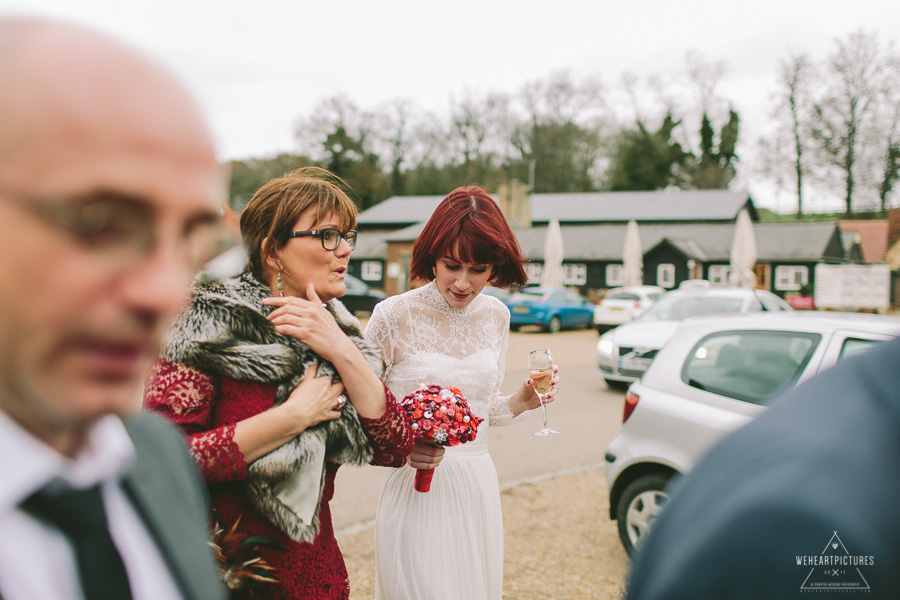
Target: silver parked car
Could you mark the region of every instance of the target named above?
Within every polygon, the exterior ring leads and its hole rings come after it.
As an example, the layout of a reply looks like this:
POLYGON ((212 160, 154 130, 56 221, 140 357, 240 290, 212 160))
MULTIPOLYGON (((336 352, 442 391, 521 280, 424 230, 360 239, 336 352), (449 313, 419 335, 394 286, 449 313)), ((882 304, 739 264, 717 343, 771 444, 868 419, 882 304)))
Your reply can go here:
POLYGON ((686 320, 654 360, 641 380, 632 384, 625 397, 622 429, 607 447, 605 471, 609 489, 610 518, 617 520, 621 542, 630 555, 640 546, 667 500, 666 486, 673 477, 686 473, 715 441, 759 415, 775 396, 829 367, 844 357, 862 352, 873 345, 900 334, 900 319, 888 316, 826 312, 786 312, 706 317, 686 320))
POLYGON ((666 293, 667 289, 657 286, 643 285, 613 288, 607 291, 603 298, 594 310, 593 324, 599 333, 631 321, 641 315, 666 293))
POLYGON ((656 354, 671 336, 682 320, 694 316, 729 313, 765 312, 770 311, 777 312, 794 310, 778 296, 766 291, 728 287, 715 287, 695 284, 668 292, 640 317, 603 334, 598 341, 597 350, 598 365, 602 375, 610 387, 625 388, 630 383, 640 378, 647 369, 656 354))

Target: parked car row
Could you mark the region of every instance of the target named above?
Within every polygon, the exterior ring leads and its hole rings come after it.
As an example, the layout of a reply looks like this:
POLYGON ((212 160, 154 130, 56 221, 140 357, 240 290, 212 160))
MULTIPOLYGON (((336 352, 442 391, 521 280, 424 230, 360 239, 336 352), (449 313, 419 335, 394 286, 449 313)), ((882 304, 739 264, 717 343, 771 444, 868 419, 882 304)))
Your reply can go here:
POLYGON ((555 333, 565 328, 594 327, 602 331, 629 321, 639 316, 667 291, 663 288, 654 286, 638 286, 626 288, 616 288, 609 290, 601 303, 596 305, 582 297, 577 291, 570 289, 549 289, 530 286, 512 293, 505 290, 488 286, 481 292, 500 298, 511 311, 511 329, 516 330, 525 325, 536 325, 545 331, 555 333))
POLYGON ((657 286, 641 286, 611 288, 595 308, 593 318, 593 325, 601 333, 615 327, 631 321, 639 317, 668 291, 664 288, 657 286))
MULTIPOLYGON (((607 447, 605 472, 608 483, 610 519, 616 520, 621 541, 629 555, 638 551, 668 499, 666 488, 672 478, 689 471, 703 453, 722 436, 740 427, 762 412, 776 396, 848 356, 860 353, 874 345, 900 334, 900 319, 888 316, 844 313, 771 310, 765 313, 759 308, 749 308, 747 297, 705 295, 706 300, 730 301, 747 313, 686 319, 676 330, 667 328, 668 340, 636 382, 631 385, 624 398, 623 427, 607 447)), ((674 292, 655 305, 673 316, 677 300, 688 295, 674 292)), ((701 304, 704 296, 690 295, 694 302, 701 304)), ((661 319, 646 324, 660 324, 661 319)))
POLYGON ((598 365, 602 375, 609 386, 623 388, 643 375, 659 351, 672 335, 680 322, 689 317, 724 313, 779 312, 792 310, 790 306, 776 295, 766 291, 737 288, 691 285, 665 294, 638 318, 601 335, 597 345, 598 365))

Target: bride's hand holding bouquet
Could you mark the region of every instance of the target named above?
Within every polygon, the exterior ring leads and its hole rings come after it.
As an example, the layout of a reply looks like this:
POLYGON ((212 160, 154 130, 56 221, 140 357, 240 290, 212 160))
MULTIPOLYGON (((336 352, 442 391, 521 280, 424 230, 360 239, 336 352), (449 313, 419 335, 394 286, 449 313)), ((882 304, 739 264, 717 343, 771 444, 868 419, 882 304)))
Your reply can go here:
POLYGON ((417 469, 415 489, 421 492, 429 492, 434 469, 441 461, 444 451, 444 446, 453 446, 476 439, 478 425, 484 420, 474 415, 461 391, 457 388, 429 385, 404 397, 400 403, 409 419, 417 442, 409 463, 417 469))

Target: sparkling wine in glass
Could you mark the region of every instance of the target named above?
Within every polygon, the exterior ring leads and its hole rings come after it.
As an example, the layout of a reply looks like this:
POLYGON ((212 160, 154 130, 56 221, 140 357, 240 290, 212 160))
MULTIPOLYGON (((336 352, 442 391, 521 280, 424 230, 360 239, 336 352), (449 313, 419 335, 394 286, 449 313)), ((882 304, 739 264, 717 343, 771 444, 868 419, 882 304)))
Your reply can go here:
POLYGON ((561 433, 549 427, 548 420, 547 407, 545 401, 546 394, 550 391, 552 372, 552 357, 549 349, 538 349, 530 351, 528 361, 529 375, 533 383, 533 388, 539 397, 541 405, 543 420, 543 427, 538 431, 533 434, 536 436, 547 436, 561 433))

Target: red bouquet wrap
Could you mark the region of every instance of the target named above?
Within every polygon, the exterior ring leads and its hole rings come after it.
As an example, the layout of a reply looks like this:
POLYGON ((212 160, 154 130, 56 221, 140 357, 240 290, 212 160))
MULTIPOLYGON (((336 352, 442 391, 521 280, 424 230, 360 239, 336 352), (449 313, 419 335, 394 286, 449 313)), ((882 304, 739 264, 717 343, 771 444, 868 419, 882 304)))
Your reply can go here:
MULTIPOLYGON (((457 388, 429 385, 404 397, 400 402, 410 420, 414 435, 438 446, 455 446, 475 439, 478 426, 484 420, 474 415, 461 391, 457 388)), ((420 492, 429 492, 434 469, 418 469, 415 480, 415 489, 420 492)))

